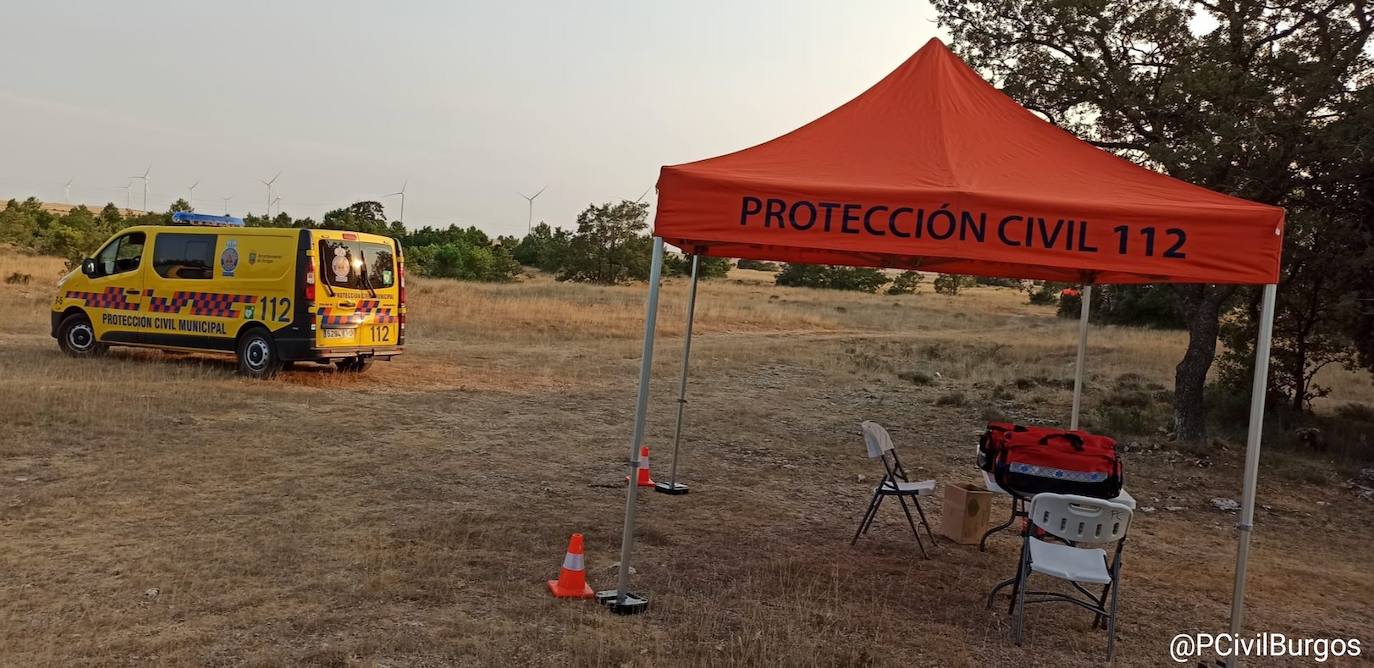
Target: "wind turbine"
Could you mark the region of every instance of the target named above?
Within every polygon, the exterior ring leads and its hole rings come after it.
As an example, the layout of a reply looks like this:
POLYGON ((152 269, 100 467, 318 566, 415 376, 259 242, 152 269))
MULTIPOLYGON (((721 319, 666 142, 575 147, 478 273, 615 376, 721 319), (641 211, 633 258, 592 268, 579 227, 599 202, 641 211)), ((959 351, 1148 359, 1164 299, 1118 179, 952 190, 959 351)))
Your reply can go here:
MULTIPOLYGON (((279 194, 273 199, 272 204, 277 206, 278 214, 282 213, 281 212, 280 202, 282 198, 279 194)), ((270 218, 271 208, 269 205, 268 213, 270 218)))
POLYGON ((228 206, 229 202, 233 197, 233 195, 229 195, 231 196, 226 196, 222 197, 224 204, 224 215, 227 216, 229 215, 229 210, 228 206))
POLYGON ((650 185, 635 201, 635 203, 640 203, 649 192, 651 190, 654 188, 654 185, 650 185))
POLYGON ((529 205, 529 210, 527 224, 527 234, 532 231, 532 219, 533 201, 547 188, 547 184, 532 196, 527 196, 521 193, 521 196, 527 200, 529 205))
POLYGON ((266 186, 267 194, 266 200, 267 202, 268 215, 270 218, 270 211, 272 204, 272 188, 274 183, 281 174, 281 172, 279 172, 269 180, 258 180, 266 186))
POLYGON ((403 184, 402 190, 385 195, 384 197, 399 196, 401 197, 400 214, 399 219, 402 225, 404 225, 404 209, 406 190, 408 183, 408 178, 403 184))
POLYGON ((188 187, 189 195, 188 205, 191 210, 194 211, 194 189, 199 185, 199 180, 188 187))
POLYGON ((130 179, 141 179, 143 182, 143 211, 147 213, 147 199, 148 187, 150 179, 149 174, 151 169, 151 165, 149 165, 144 174, 140 176, 131 176, 130 179))
POLYGON ((118 188, 125 190, 126 196, 126 205, 125 212, 127 213, 131 208, 130 196, 132 180, 127 184, 118 188))
POLYGON ((64 186, 64 201, 69 204, 71 203, 70 191, 70 187, 74 180, 75 179, 69 179, 64 186))

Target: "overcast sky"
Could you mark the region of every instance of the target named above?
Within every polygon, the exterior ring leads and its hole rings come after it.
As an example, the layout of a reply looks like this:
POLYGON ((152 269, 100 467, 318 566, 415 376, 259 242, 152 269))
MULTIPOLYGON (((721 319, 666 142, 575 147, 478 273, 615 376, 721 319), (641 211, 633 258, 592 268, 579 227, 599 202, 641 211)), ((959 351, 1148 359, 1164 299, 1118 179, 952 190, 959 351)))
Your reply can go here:
MULTIPOLYGON (((173 1, 75 2, 7 1, 0 50, 0 195, 61 201, 69 177, 73 202, 123 204, 128 178, 152 166, 148 208, 162 211, 197 179, 196 209, 221 214, 228 195, 231 214, 260 213, 268 206, 262 180, 282 172, 276 186, 284 210, 299 218, 396 191, 407 181, 406 225, 476 225, 492 233, 522 233, 526 224, 525 194, 549 186, 535 204, 535 218, 568 228, 587 203, 637 197, 656 180, 658 167, 718 155, 781 135, 847 101, 888 73, 937 32, 931 7, 913 0, 795 0, 342 2, 338 0, 212 3, 173 1)), ((143 186, 134 181, 132 204, 140 209, 143 186)), ((383 199, 393 220, 398 215, 399 199, 383 199)))

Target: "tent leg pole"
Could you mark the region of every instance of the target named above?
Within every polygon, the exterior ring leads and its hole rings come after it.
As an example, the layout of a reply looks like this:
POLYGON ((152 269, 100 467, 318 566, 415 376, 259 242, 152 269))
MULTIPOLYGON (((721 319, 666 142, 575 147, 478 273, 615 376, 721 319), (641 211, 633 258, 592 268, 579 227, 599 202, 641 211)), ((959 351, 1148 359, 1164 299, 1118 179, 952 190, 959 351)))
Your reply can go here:
POLYGON ((631 552, 633 543, 639 461, 638 451, 644 434, 651 373, 663 254, 663 239, 654 237, 646 314, 636 410, 632 436, 629 447, 630 473, 627 484, 627 495, 617 588, 614 592, 601 592, 596 597, 617 613, 637 613, 647 607, 647 601, 628 594, 631 552))
POLYGON ((1276 296, 1276 284, 1264 285, 1260 325, 1255 352, 1255 360, 1248 428, 1241 513, 1238 525, 1239 536, 1230 624, 1230 632, 1237 635, 1242 631, 1244 592, 1250 539, 1253 522, 1262 433, 1276 296))
POLYGON ((660 484, 656 486, 656 491, 674 495, 688 493, 687 485, 678 485, 676 476, 679 462, 679 449, 685 410, 690 356, 693 332, 694 312, 699 276, 699 264, 700 256, 693 255, 691 277, 683 353, 681 368, 672 461, 670 472, 670 479, 667 485, 660 484))
POLYGON ((1075 371, 1070 429, 1077 430, 1079 426, 1082 392, 1084 380, 1084 370, 1087 347, 1090 308, 1093 288, 1093 284, 1085 284, 1081 294, 1081 309, 1076 363, 1075 371))

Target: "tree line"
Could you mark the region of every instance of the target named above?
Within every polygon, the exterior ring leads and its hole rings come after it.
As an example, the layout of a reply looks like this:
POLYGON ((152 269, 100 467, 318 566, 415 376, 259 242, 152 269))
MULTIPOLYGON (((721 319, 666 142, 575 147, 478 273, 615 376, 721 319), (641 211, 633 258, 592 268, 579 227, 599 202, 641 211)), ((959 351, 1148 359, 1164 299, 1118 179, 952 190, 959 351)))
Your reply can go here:
MULTIPOLYGON (((1374 29, 1374 6, 1360 0, 1295 0, 1281 3, 1213 2, 1206 0, 934 0, 940 23, 952 35, 954 50, 1020 104, 1079 137, 1150 168, 1217 191, 1286 208, 1287 227, 1275 322, 1270 391, 1283 407, 1300 411, 1326 391, 1315 380, 1320 369, 1333 365, 1374 369, 1374 132, 1374 73, 1369 48, 1374 29)), ((1198 285, 1136 287, 1103 286, 1092 295, 1106 304, 1131 302, 1188 331, 1189 343, 1174 372, 1174 432, 1185 441, 1206 437, 1206 408, 1215 398, 1206 389, 1223 342, 1216 389, 1249 385, 1261 290, 1252 286, 1198 285)))
MULTIPOLYGON (((1374 29, 1374 5, 1360 0, 1295 0, 1283 3, 1215 2, 1208 0, 934 0, 939 21, 952 37, 954 50, 1020 104, 1079 137, 1147 167, 1210 189, 1283 207, 1287 214, 1269 386, 1274 405, 1301 412, 1325 392, 1317 375, 1331 365, 1374 370, 1374 131, 1374 69, 1369 48, 1374 29)), ((422 229, 411 233, 385 220, 380 204, 364 201, 326 215, 319 226, 346 225, 402 237, 420 272, 481 280, 508 280, 523 264, 556 273, 563 280, 619 283, 648 277, 647 204, 626 201, 590 206, 579 215, 575 231, 541 225, 523 238, 489 238, 472 228, 422 229)), ((1095 319, 1125 324, 1181 327, 1189 341, 1175 369, 1172 397, 1174 432, 1182 441, 1205 439, 1207 408, 1224 395, 1248 388, 1261 291, 1253 286, 1194 284, 1155 286, 1100 286, 1093 291, 1095 319)), ((0 240, 69 258, 87 251, 125 221, 113 204, 97 213, 80 208, 56 220, 32 200, 10 203, 0 215, 0 240)), ((787 266, 777 282, 878 290, 887 280, 872 270, 787 266)), ((315 222, 280 216, 253 224, 309 226, 315 222)), ((965 279, 940 276, 936 291, 957 292, 965 279)), ((728 262, 703 258, 706 277, 724 274, 728 262)), ((1057 286, 1032 287, 1032 300, 1051 301, 1057 286)), ((682 273, 691 263, 678 255, 666 262, 669 273, 682 273)))
MULTIPOLYGON (((528 266, 554 274, 559 280, 611 284, 647 280, 649 272, 651 242, 647 222, 648 204, 628 201, 589 206, 577 217, 575 230, 564 230, 542 223, 524 237, 491 236, 475 226, 422 227, 411 231, 397 221, 389 221, 382 203, 366 200, 327 212, 320 220, 296 218, 284 212, 271 217, 248 214, 243 218, 246 226, 345 230, 389 236, 401 241, 408 269, 418 275, 480 281, 512 281, 528 266)), ((41 201, 31 197, 23 201, 10 200, 0 212, 0 241, 32 252, 66 258, 69 266, 76 266, 118 230, 135 225, 168 225, 173 213, 192 209, 184 200, 178 200, 165 212, 128 213, 109 203, 97 212, 80 205, 62 214, 45 209, 41 201)), ((706 280, 724 276, 731 267, 729 259, 701 257, 698 275, 706 280)), ((672 253, 665 256, 664 275, 688 275, 691 270, 691 257, 672 253)))

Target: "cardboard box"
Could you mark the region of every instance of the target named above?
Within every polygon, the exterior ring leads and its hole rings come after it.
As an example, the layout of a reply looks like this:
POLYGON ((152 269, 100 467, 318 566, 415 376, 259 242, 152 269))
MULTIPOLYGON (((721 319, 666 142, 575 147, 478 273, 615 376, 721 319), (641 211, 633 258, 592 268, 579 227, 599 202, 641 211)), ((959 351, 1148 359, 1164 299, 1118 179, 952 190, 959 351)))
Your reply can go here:
POLYGON ((941 522, 941 534, 958 544, 977 544, 988 527, 992 501, 994 494, 976 484, 963 483, 944 486, 944 497, 941 522))

